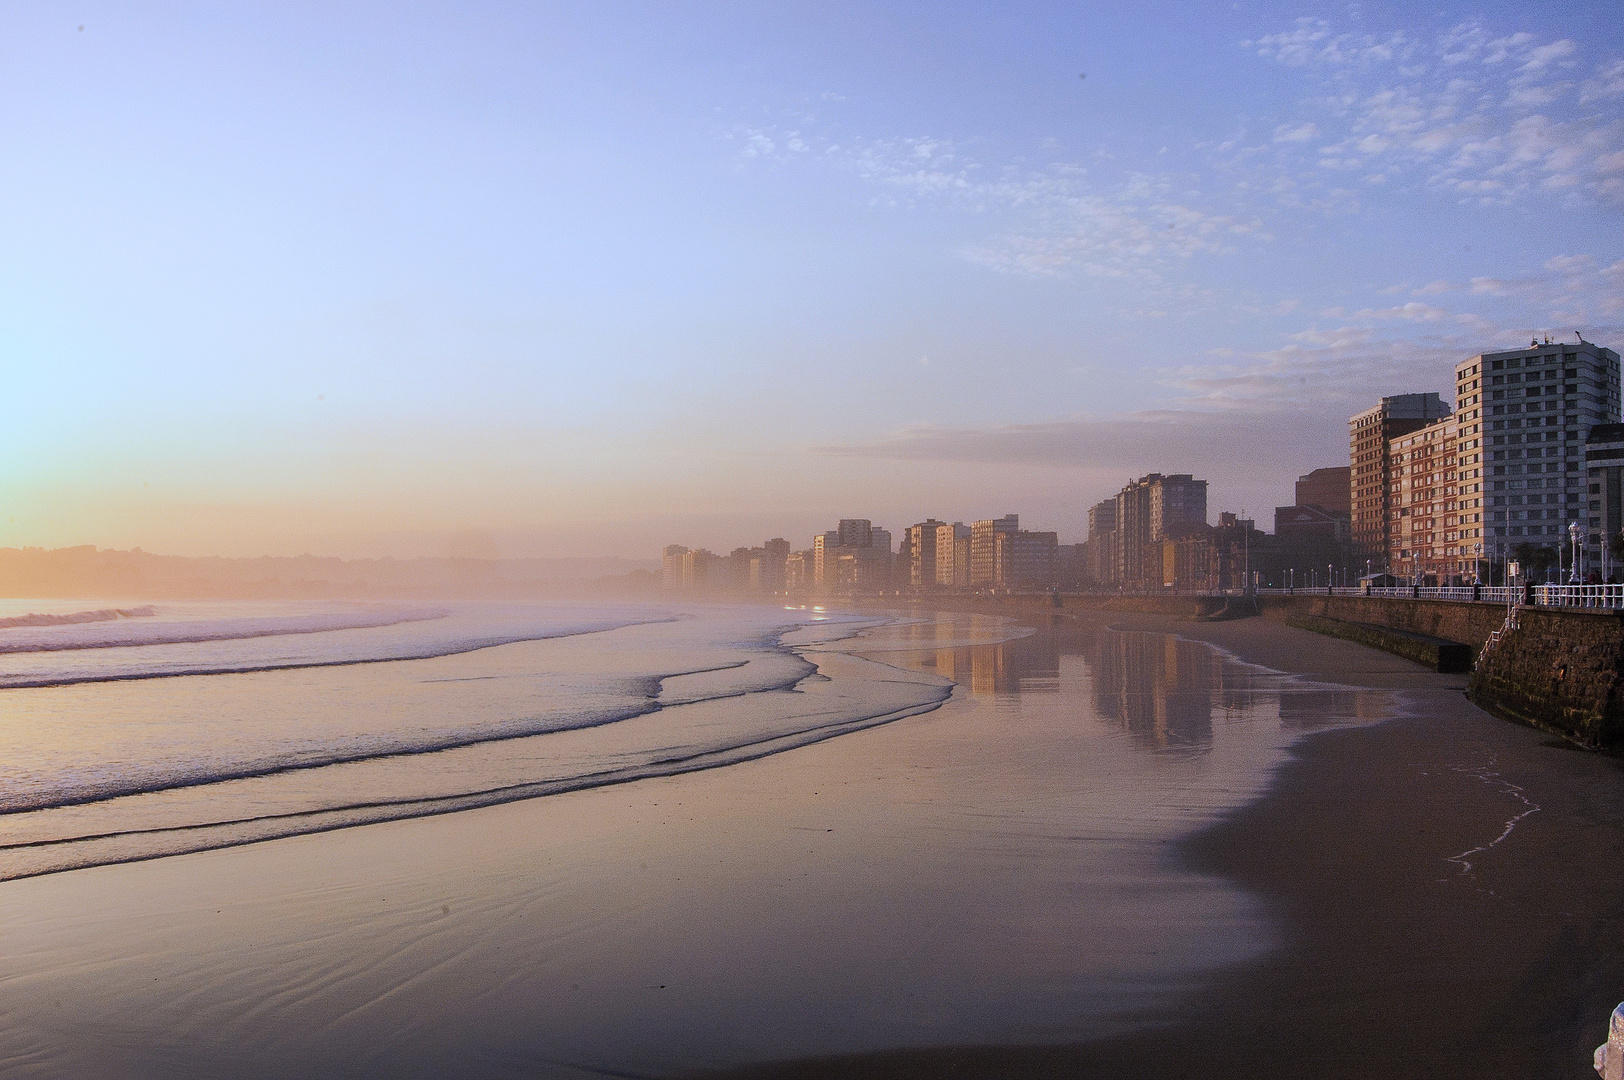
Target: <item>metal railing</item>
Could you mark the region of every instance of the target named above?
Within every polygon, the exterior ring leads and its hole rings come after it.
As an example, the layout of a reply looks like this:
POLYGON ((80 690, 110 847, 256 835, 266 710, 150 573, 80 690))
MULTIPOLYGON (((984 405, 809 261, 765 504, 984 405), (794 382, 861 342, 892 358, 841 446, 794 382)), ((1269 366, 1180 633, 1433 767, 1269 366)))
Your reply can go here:
POLYGON ((1452 601, 1470 601, 1506 604, 1523 603, 1538 606, 1614 609, 1624 609, 1624 584, 1606 585, 1457 586, 1433 587, 1411 586, 1387 587, 1329 587, 1257 588, 1257 594, 1267 596, 1341 596, 1452 601))
POLYGON ((1599 608, 1624 608, 1624 585, 1543 585, 1533 587, 1534 603, 1544 606, 1553 606, 1599 608))

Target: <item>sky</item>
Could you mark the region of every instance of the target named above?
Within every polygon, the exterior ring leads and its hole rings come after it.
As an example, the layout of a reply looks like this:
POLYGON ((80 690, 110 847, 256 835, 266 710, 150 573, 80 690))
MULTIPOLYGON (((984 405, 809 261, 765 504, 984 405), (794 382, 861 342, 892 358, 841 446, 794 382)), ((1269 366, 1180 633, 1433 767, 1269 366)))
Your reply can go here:
POLYGON ((1020 513, 1024 526, 1084 539, 1087 508, 1144 472, 1189 472, 1209 480, 1209 511, 1244 510, 1267 528, 1302 472, 1347 463, 1346 418, 1388 394, 1450 390, 1454 362, 1547 335, 1624 348, 1624 24, 1610 5, 1010 3, 479 3, 0 3, 0 546, 96 545, 190 555, 654 556, 668 542, 723 551, 783 535, 800 548, 843 516, 890 526, 1020 513))

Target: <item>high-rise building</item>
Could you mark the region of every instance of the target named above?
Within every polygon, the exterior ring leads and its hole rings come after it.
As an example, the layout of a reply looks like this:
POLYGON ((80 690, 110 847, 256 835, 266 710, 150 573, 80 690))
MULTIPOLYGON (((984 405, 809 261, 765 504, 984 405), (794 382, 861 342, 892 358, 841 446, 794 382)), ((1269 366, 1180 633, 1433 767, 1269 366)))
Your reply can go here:
POLYGON ((1351 515, 1352 506, 1351 483, 1351 466, 1321 468, 1299 477, 1295 486, 1295 506, 1318 506, 1333 513, 1351 515))
MULTIPOLYGON (((1527 349, 1480 354, 1457 364, 1454 414, 1433 395, 1402 395, 1350 420, 1355 555, 1412 580, 1475 581, 1482 560, 1500 561, 1519 543, 1546 547, 1564 544, 1570 522, 1588 529, 1587 440, 1592 430, 1619 422, 1619 355, 1614 351, 1583 341, 1576 344, 1534 343, 1527 349)), ((1600 522, 1593 539, 1585 532, 1590 547, 1600 542, 1600 522)))
POLYGON ((1115 579, 1118 583, 1139 587, 1159 587, 1164 578, 1162 540, 1185 526, 1206 524, 1206 480, 1195 480, 1190 474, 1165 475, 1153 473, 1127 483, 1116 498, 1115 561, 1115 579))
POLYGON ((995 586, 996 582, 996 560, 995 537, 1000 533, 1012 533, 1019 530, 1018 514, 1008 514, 1000 518, 975 521, 971 526, 969 573, 969 585, 974 588, 995 586))
MULTIPOLYGON (((1599 552, 1624 531, 1624 492, 1621 488, 1621 477, 1624 473, 1624 424, 1611 424, 1594 425, 1590 430, 1586 444, 1587 488, 1586 517, 1580 520, 1586 531, 1588 544, 1599 552)), ((1612 566, 1618 566, 1619 560, 1609 555, 1607 561, 1612 566)))
POLYGON ((932 518, 910 526, 907 531, 909 555, 908 584, 915 589, 927 589, 934 586, 936 570, 936 541, 937 531, 944 523, 932 518))
POLYGON ((792 594, 804 594, 814 591, 814 570, 815 560, 813 551, 808 549, 802 551, 794 552, 787 556, 785 564, 785 592, 792 594))
POLYGON ((784 591, 786 563, 790 552, 790 544, 785 538, 774 538, 764 542, 759 555, 752 559, 751 591, 769 593, 784 591))
POLYGON ((839 531, 827 531, 814 537, 812 549, 814 554, 813 583, 815 588, 833 587, 834 581, 833 570, 839 554, 833 550, 839 546, 839 531))
POLYGON ((843 547, 870 547, 872 527, 869 519, 841 519, 836 530, 838 544, 843 547))
POLYGON ((1046 587, 1054 585, 1057 580, 1056 557, 1059 537, 1053 532, 1016 531, 994 531, 993 586, 1004 589, 1046 587))
POLYGON ((1582 340, 1577 344, 1536 344, 1527 349, 1481 354, 1460 366, 1478 369, 1468 382, 1481 381, 1481 388, 1470 392, 1481 396, 1481 437, 1484 447, 1488 550, 1502 552, 1522 541, 1548 546, 1565 542, 1568 523, 1579 523, 1589 537, 1586 444, 1592 428, 1620 422, 1620 360, 1618 352, 1582 340))
POLYGON ((945 588, 965 588, 969 583, 969 560, 971 528, 960 522, 938 525, 936 531, 934 585, 945 588))
POLYGON ((683 586, 684 557, 690 549, 680 545, 668 545, 662 551, 662 587, 666 589, 679 589, 683 586))
POLYGON ((1378 405, 1350 418, 1350 473, 1352 554, 1356 562, 1369 560, 1373 569, 1385 569, 1389 551, 1391 507, 1387 499, 1389 470, 1388 445, 1393 438, 1414 431, 1450 414, 1449 406, 1435 393, 1413 393, 1383 397, 1378 405))
POLYGON ((715 554, 705 549, 697 549, 684 552, 682 556, 682 587, 686 589, 701 590, 714 585, 712 570, 719 560, 715 554))
POLYGON ((1088 512, 1088 537, 1085 543, 1082 569, 1084 576, 1096 584, 1105 585, 1117 582, 1115 549, 1117 518, 1117 500, 1113 498, 1096 503, 1088 512))
POLYGON ((1477 420, 1463 420, 1459 413, 1388 441, 1389 472, 1387 498, 1389 509, 1387 570, 1409 581, 1454 580, 1468 571, 1467 562, 1476 546, 1476 509, 1461 512, 1462 505, 1475 506, 1475 491, 1478 483, 1475 453, 1462 448, 1473 439, 1462 439, 1463 426, 1475 429, 1477 420), (1464 531, 1467 542, 1463 545, 1461 519, 1469 521, 1464 531))

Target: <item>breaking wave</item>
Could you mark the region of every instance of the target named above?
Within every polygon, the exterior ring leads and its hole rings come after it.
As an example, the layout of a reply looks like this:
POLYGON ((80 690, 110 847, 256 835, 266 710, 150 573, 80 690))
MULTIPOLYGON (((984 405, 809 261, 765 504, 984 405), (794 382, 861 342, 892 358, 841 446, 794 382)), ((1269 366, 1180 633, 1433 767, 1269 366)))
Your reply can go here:
POLYGON ((34 613, 18 616, 0 618, 0 629, 19 627, 40 627, 110 621, 122 618, 153 617, 156 613, 154 606, 147 605, 139 607, 127 609, 108 608, 64 614, 52 614, 34 613))

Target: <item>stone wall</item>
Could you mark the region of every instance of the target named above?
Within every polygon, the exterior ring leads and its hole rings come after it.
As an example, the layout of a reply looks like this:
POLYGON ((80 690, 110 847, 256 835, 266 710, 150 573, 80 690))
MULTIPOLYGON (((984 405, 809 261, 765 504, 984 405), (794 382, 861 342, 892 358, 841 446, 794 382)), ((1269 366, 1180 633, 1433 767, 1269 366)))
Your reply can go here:
POLYGON ((1522 608, 1518 627, 1482 653, 1469 683, 1468 696, 1487 711, 1563 735, 1583 745, 1600 748, 1624 748, 1624 615, 1560 609, 1522 608))
POLYGON ((1292 596, 1270 596, 1258 598, 1263 616, 1283 619, 1290 615, 1307 615, 1386 627, 1467 644, 1477 650, 1504 622, 1507 612, 1506 605, 1482 602, 1459 602, 1395 598, 1332 596, 1305 593, 1292 596))

